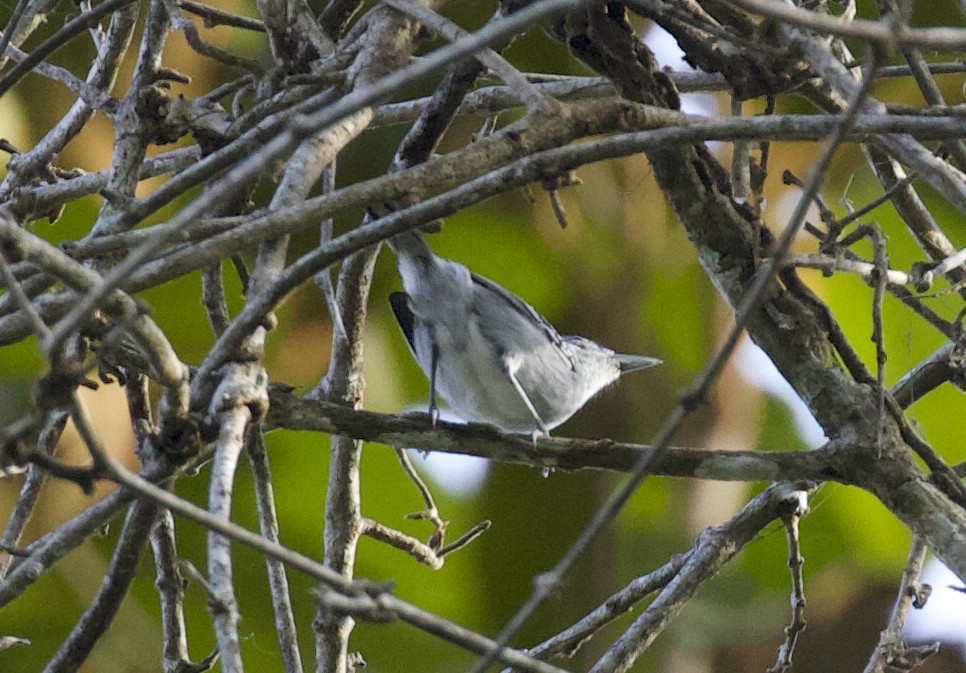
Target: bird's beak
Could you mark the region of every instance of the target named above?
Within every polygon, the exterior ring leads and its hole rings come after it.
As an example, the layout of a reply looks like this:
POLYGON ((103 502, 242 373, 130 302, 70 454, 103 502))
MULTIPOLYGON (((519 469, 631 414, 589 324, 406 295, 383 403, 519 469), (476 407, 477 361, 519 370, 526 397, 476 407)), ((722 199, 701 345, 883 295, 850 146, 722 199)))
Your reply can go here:
POLYGON ((656 358, 644 356, 625 354, 617 354, 617 357, 622 375, 627 373, 641 370, 661 364, 662 360, 656 358))

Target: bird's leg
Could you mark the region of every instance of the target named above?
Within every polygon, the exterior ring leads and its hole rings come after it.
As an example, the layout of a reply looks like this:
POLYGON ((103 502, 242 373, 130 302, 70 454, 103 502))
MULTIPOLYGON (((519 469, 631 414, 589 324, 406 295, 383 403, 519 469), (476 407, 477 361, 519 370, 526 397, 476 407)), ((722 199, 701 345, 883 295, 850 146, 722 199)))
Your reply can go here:
POLYGON ((439 412, 436 397, 436 378, 439 359, 439 349, 437 344, 433 343, 431 351, 430 383, 429 400, 429 414, 432 425, 435 429, 439 416, 439 412))
POLYGON ((508 365, 504 368, 515 389, 536 423, 536 427, 532 434, 534 445, 538 437, 543 436, 549 436, 549 430, 532 403, 523 387, 516 377, 515 367, 508 365))

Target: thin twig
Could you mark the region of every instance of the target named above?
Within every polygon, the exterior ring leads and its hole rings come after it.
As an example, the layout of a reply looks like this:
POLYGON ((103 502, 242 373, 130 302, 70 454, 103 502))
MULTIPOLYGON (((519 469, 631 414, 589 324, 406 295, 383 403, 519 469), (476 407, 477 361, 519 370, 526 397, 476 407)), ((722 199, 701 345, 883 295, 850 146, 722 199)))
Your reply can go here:
POLYGON ((190 0, 178 0, 178 5, 187 11, 202 17, 207 28, 222 25, 260 32, 265 32, 265 26, 260 20, 230 13, 190 0))
POLYGON ((0 277, 2 277, 4 286, 8 289, 20 309, 27 317, 34 331, 43 341, 50 337, 50 330, 33 307, 23 288, 14 275, 1 249, 0 251, 0 277))
MULTIPOLYGON (((302 673, 303 667, 299 651, 295 620, 288 583, 284 565, 276 559, 265 557, 275 619, 275 625, 283 666, 284 673, 302 673)), ((269 460, 260 426, 256 426, 249 432, 246 444, 249 461, 251 465, 261 534, 267 539, 277 544, 280 540, 280 532, 269 460)))
POLYGON ((925 559, 927 548, 922 537, 914 536, 899 585, 899 589, 886 627, 880 634, 879 640, 865 668, 863 673, 885 673, 891 670, 911 670, 926 658, 938 652, 940 643, 916 647, 909 647, 905 645, 903 633, 906 617, 910 607, 923 608, 929 593, 929 586, 918 583, 925 559))
POLYGON ((801 552, 801 546, 799 525, 801 517, 807 513, 806 492, 798 492, 801 497, 800 504, 782 516, 782 522, 785 528, 789 554, 788 563, 791 576, 791 622, 785 629, 785 638, 779 650, 778 657, 775 665, 769 669, 769 673, 784 673, 792 667, 792 658, 800 633, 807 627, 804 613, 806 602, 802 569, 804 562, 801 552))
POLYGON ((362 534, 389 545, 404 552, 420 563, 434 570, 438 570, 443 567, 444 562, 431 545, 423 543, 413 537, 371 519, 362 518, 362 534))
POLYGON ((204 308, 208 321, 213 333, 216 338, 224 333, 230 323, 230 317, 226 300, 222 275, 222 265, 220 261, 203 268, 201 272, 201 302, 204 308))
MULTIPOLYGON (((804 268, 821 270, 829 274, 838 271, 859 275, 868 282, 874 282, 877 270, 875 264, 843 256, 834 256, 823 254, 790 253, 784 257, 783 265, 787 268, 804 268)), ((882 276, 887 283, 894 285, 907 285, 916 282, 909 273, 891 268, 882 270, 882 276)))
POLYGON ((51 53, 65 44, 71 39, 99 22, 101 18, 135 1, 133 0, 105 0, 89 12, 83 13, 66 24, 52 35, 34 48, 28 57, 21 61, 0 80, 0 98, 21 78, 47 57, 51 53))
MULTIPOLYGON (((26 478, 0 538, 0 546, 10 553, 19 542, 35 508, 39 495, 47 476, 47 471, 37 463, 32 463, 26 478)), ((37 451, 50 455, 55 456, 54 450, 68 419, 68 413, 61 409, 49 411, 46 415, 37 442, 37 451)), ((11 558, 0 560, 0 583, 4 581, 11 564, 11 558)))
MULTIPOLYGON (((736 199, 740 202, 746 202, 750 196, 751 170, 750 148, 747 141, 737 141, 733 144, 732 153, 732 162, 731 179, 732 191, 736 199)), ((731 96, 731 115, 740 119, 743 115, 743 104, 736 96, 731 96)))
POLYGON ((528 649, 528 653, 540 659, 548 659, 555 656, 571 657, 575 655, 579 648, 598 632, 602 627, 631 610, 638 603, 651 594, 664 588, 677 575, 687 562, 693 552, 689 551, 671 557, 669 561, 659 568, 641 577, 634 579, 625 587, 605 600, 600 606, 571 626, 539 644, 528 649))
POLYGON ((699 536, 681 569, 646 609, 635 619, 633 623, 592 667, 589 673, 624 673, 634 662, 640 653, 645 650, 706 582, 717 574, 721 567, 760 533, 765 526, 788 511, 797 509, 801 502, 800 491, 787 483, 781 482, 771 486, 745 505, 739 513, 723 525, 705 529, 699 536))
POLYGON ((188 44, 200 55, 205 56, 230 67, 237 68, 258 76, 262 74, 262 68, 257 61, 232 54, 212 45, 203 39, 194 23, 181 15, 179 7, 183 5, 175 0, 164 0, 174 28, 183 34, 188 44))
POLYGON ((439 512, 431 492, 416 470, 408 456, 407 449, 397 448, 395 452, 403 470, 419 491, 425 505, 425 509, 419 512, 407 515, 407 519, 427 520, 435 527, 429 546, 436 550, 443 546, 444 536, 447 525, 440 517, 439 512))
POLYGON ((790 24, 825 34, 862 39, 879 43, 886 49, 893 51, 901 47, 916 47, 927 50, 962 51, 966 46, 966 30, 955 28, 913 28, 903 24, 895 25, 889 21, 881 21, 858 19, 845 23, 830 15, 803 9, 770 0, 734 0, 735 4, 746 10, 790 24))
POLYGON ((881 453, 885 421, 885 401, 886 397, 885 378, 885 370, 887 357, 884 340, 882 309, 888 280, 887 276, 889 261, 884 234, 873 224, 867 229, 873 244, 875 270, 872 275, 873 285, 872 312, 872 333, 871 338, 876 348, 876 383, 878 398, 878 412, 880 421, 877 427, 876 445, 881 453))
MULTIPOLYGON (((101 112, 107 116, 112 118, 117 101, 108 92, 79 78, 65 68, 45 62, 41 62, 34 67, 33 73, 46 77, 63 85, 93 110, 101 112)), ((14 47, 10 47, 10 52, 13 58, 19 62, 28 57, 28 53, 14 47)))
POLYGON ((490 520, 485 520, 476 524, 465 533, 450 544, 444 546, 438 550, 437 555, 442 558, 465 547, 481 535, 490 528, 492 524, 490 520))
MULTIPOLYGON (((501 56, 491 49, 485 48, 475 53, 474 57, 505 82, 518 99, 533 111, 550 109, 553 101, 538 90, 513 66, 501 56)), ((426 26, 454 43, 467 37, 468 33, 451 21, 428 9, 408 0, 382 0, 383 3, 418 20, 426 26)))
POLYGON ((179 567, 186 578, 191 582, 197 585, 207 597, 208 604, 211 611, 223 611, 227 608, 221 603, 220 597, 211 584, 201 571, 192 563, 186 559, 179 560, 179 567))

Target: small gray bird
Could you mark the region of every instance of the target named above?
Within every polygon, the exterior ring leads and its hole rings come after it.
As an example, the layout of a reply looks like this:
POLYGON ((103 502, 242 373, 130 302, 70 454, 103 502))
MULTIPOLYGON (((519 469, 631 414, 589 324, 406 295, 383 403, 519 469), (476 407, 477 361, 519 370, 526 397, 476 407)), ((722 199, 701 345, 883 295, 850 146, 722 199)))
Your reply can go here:
POLYGON ((594 395, 626 373, 644 369, 662 363, 657 358, 620 354, 581 336, 561 336, 549 322, 522 299, 493 282, 469 271, 464 265, 435 256, 420 231, 399 234, 388 242, 396 255, 405 292, 391 293, 389 301, 416 360, 430 381, 429 411, 434 423, 438 415, 435 393, 439 392, 454 412, 465 420, 488 423, 508 432, 544 435, 568 419, 594 395))

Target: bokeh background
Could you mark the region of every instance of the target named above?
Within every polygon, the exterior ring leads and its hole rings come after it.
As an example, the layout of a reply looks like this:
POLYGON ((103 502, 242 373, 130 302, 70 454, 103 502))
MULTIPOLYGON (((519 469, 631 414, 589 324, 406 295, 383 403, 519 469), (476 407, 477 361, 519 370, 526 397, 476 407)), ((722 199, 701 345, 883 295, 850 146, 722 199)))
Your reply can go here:
MULTIPOLYGON (((581 333, 619 350, 659 356, 665 365, 630 377, 603 393, 555 434, 647 442, 732 323, 732 314, 705 276, 642 156, 580 169, 583 184, 561 192, 571 226, 561 230, 541 189, 512 192, 451 217, 431 242, 439 254, 455 259, 521 295, 566 333, 581 333)), ((432 572, 395 550, 364 538, 358 554, 357 575, 395 581, 398 595, 485 634, 494 634, 529 594, 533 577, 553 565, 622 476, 599 472, 541 474, 538 470, 437 455, 416 462, 431 483, 452 538, 484 518, 493 520, 492 530, 432 572)), ((796 649, 796 671, 861 671, 887 616, 911 536, 874 498, 857 489, 828 484, 815 495, 803 527, 808 628, 796 649)), ((724 521, 763 486, 650 478, 583 557, 558 597, 541 608, 515 643, 530 646, 573 622, 630 580, 689 547, 700 529, 724 521)), ((685 672, 762 670, 773 663, 788 616, 789 586, 784 533, 776 524, 749 546, 681 613, 634 670, 685 672)), ((708 404, 690 417, 675 444, 720 449, 799 450, 822 443, 821 432, 760 351, 746 342, 717 382, 708 404)), ((67 557, 23 596, 0 612, 0 633, 30 638, 32 645, 0 651, 0 671, 38 671, 57 648, 100 585, 120 524, 67 557)), ((268 436, 283 543, 311 556, 320 556, 328 452, 326 436, 280 431, 268 436)), ((385 298, 400 285, 388 252, 378 261, 366 345, 366 408, 390 413, 425 404, 427 383, 409 355, 385 298)), ((267 366, 272 378, 308 391, 326 370, 332 332, 321 293, 308 285, 293 293, 278 312, 279 325, 270 338, 267 366)), ((116 623, 81 670, 100 673, 160 672, 160 624, 151 557, 148 553, 116 623)), ((463 670, 472 660, 465 652, 402 624, 357 626, 352 642, 372 671, 463 670)), ((243 656, 250 671, 281 671, 261 556, 236 546, 243 656)), ((363 456, 363 515, 425 538, 429 527, 402 517, 422 507, 417 493, 386 446, 367 445, 363 456)), ((197 364, 213 341, 199 299, 196 273, 143 294, 184 361, 197 364)), ((66 111, 73 98, 60 86, 30 75, 0 102, 0 137, 28 148, 66 111)), ((857 351, 872 366, 870 290, 857 278, 804 272, 807 282, 830 304, 857 351)), ((889 384, 943 343, 943 337, 891 298, 886 298, 885 325, 889 384)), ((962 438, 964 396, 945 385, 909 411, 919 430, 951 464, 966 459, 962 438)), ((30 403, 30 384, 43 365, 34 341, 0 349, 0 423, 12 422, 30 403)), ((775 143, 771 150, 765 219, 779 231, 799 193, 780 184, 782 169, 804 176, 817 148, 812 144, 775 143)), ((841 149, 822 193, 835 211, 844 214, 843 198, 859 207, 881 193, 856 146, 841 149)), ((340 157, 338 183, 346 184, 384 172, 405 127, 370 130, 340 157)), ((122 390, 107 385, 83 395, 106 446, 134 467, 122 390)), ((50 480, 28 531, 31 540, 82 510, 111 489, 104 483, 90 499, 75 486, 50 480)), ((515 42, 506 55, 526 71, 587 74, 559 45, 537 32, 515 42)), ((99 115, 59 158, 59 166, 98 170, 109 167, 113 137, 110 122, 99 115)), ((180 93, 196 96, 231 74, 200 58, 173 33, 164 63, 194 78, 180 93)), ((54 243, 87 233, 99 206, 93 198, 70 205, 56 224, 41 221, 28 226, 54 243)), ((199 660, 215 646, 204 595, 193 585, 186 591, 190 652, 199 660)), ((923 258, 890 206, 871 216, 887 232, 892 265, 903 270, 923 258)), ((306 663, 312 662, 312 583, 292 572, 290 579, 306 663)), ((262 37, 219 28, 205 33, 218 46, 268 62, 262 37)), ((966 244, 963 217, 924 188, 924 200, 958 247, 966 244)), ((233 516, 242 525, 257 529, 249 471, 241 464, 233 516)), ((955 2, 916 3, 915 23, 932 26, 962 19, 955 2)), ((634 613, 606 629, 564 666, 580 670, 593 662, 634 613)), ((874 94, 881 99, 921 106, 922 100, 912 79, 880 81, 874 94)), ((182 557, 204 567, 204 530, 182 521, 177 534, 182 557)), ((77 39, 50 59, 81 74, 93 53, 89 43, 77 39)), ((687 68, 669 37, 638 23, 664 65, 687 68)), ((724 116, 730 104, 725 96, 686 95, 687 111, 724 116)), ((446 14, 465 27, 481 26, 493 8, 455 3, 446 14)), ((457 121, 441 151, 462 147, 484 122, 480 117, 457 121)), ((204 504, 208 473, 178 481, 178 494, 204 504)), ((21 486, 19 477, 0 480, 0 518, 5 520, 21 486)), ((955 644, 923 671, 966 671, 955 644)), ((963 75, 936 77, 949 104, 963 103, 963 75)), ((929 305, 951 320, 960 306, 955 295, 929 299, 929 305)), ((83 463, 84 450, 70 427, 61 448, 69 458, 83 463)), ((238 279, 228 264, 224 276, 233 309, 243 303, 238 279)), ((256 16, 253 2, 217 0, 221 9, 256 16)), ((313 247, 316 233, 307 231, 293 242, 291 258, 313 247)), ((336 220, 337 230, 355 226, 363 213, 347 211, 336 220)), ((953 614, 966 614, 966 594, 945 598, 953 614)), ((56 12, 28 48, 60 24, 65 14, 56 12)), ((778 111, 807 111, 805 104, 783 98, 778 111)), ((0 0, 0 24, 5 24, 14 0, 0 0)), ((271 194, 267 175, 255 200, 271 194)), ((715 144, 714 151, 726 161, 731 148, 715 144)), ((750 101, 745 114, 762 111, 761 101, 750 101)), ((164 221, 183 201, 150 220, 164 221)), ((498 118, 501 125, 519 116, 509 111, 498 118)), ((812 241, 801 239, 799 250, 814 251, 812 241)), ((936 584, 937 595, 954 578, 936 584)))

